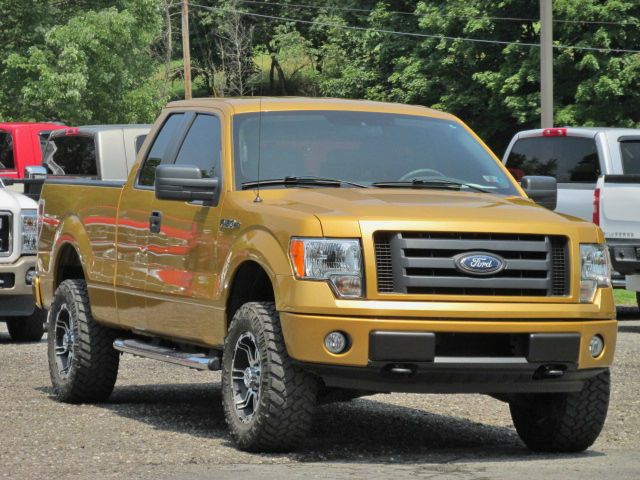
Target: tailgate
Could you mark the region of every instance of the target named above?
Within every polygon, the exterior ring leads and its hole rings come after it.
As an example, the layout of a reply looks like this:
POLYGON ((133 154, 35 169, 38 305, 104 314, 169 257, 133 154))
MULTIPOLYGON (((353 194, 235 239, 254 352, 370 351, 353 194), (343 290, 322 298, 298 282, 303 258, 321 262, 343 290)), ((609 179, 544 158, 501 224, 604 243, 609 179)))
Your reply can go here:
POLYGON ((640 239, 640 175, 632 174, 628 175, 605 175, 600 188, 600 225, 604 231, 607 238, 631 239, 636 238, 640 239))

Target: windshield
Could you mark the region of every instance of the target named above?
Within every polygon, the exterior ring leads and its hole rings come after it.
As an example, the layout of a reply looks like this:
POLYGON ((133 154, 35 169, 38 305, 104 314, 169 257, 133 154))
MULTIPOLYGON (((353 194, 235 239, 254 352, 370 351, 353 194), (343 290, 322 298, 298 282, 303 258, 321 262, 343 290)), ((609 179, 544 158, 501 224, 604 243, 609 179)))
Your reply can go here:
MULTIPOLYGON (((242 189, 242 183, 258 181, 258 150, 260 146, 260 180, 294 177, 315 177, 332 178, 365 185, 377 183, 446 180, 481 188, 490 192, 508 195, 518 195, 514 185, 498 164, 462 125, 454 121, 417 116, 368 112, 338 111, 287 111, 239 114, 234 117, 234 158, 237 189, 242 189)), ((288 188, 284 185, 271 185, 267 188, 288 188)))

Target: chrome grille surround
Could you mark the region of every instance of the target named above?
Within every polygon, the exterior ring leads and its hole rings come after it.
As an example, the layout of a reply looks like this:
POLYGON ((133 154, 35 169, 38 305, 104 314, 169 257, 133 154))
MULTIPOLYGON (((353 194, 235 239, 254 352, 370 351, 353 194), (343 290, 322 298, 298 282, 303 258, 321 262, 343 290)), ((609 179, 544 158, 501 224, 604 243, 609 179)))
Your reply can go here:
POLYGON ((561 236, 517 234, 423 232, 375 232, 374 239, 377 273, 378 293, 452 295, 463 295, 560 297, 569 295, 570 288, 569 281, 568 238, 561 236), (460 271, 455 264, 455 256, 473 252, 484 252, 502 257, 506 262, 506 269, 491 275, 476 275, 460 271))

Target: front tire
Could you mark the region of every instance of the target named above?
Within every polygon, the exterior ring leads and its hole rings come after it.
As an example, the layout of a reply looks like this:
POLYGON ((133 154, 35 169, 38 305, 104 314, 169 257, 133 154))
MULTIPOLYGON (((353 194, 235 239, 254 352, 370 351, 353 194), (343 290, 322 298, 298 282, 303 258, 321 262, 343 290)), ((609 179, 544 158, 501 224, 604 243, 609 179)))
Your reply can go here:
POLYGON ((92 316, 86 282, 74 279, 62 282, 56 290, 49 314, 48 331, 48 355, 50 375, 55 394, 60 401, 71 403, 98 402, 106 400, 113 390, 117 376, 119 361, 119 354, 113 347, 115 336, 114 331, 98 324, 92 316))
POLYGON ((582 452, 593 444, 602 430, 607 414, 610 392, 610 374, 608 370, 586 381, 581 391, 572 393, 534 394, 524 394, 516 396, 510 403, 511 416, 519 436, 530 449, 541 452, 582 452))
POLYGON ((222 374, 222 396, 225 418, 234 441, 241 450, 257 452, 288 451, 297 447, 303 440, 311 426, 317 398, 317 382, 313 377, 293 363, 287 353, 279 320, 274 304, 270 302, 251 302, 243 305, 234 316, 225 341, 222 374))
POLYGON ((7 317, 6 321, 9 334, 13 341, 18 342, 36 342, 42 339, 44 332, 44 323, 46 316, 44 311, 36 307, 33 313, 29 316, 15 317, 7 317))

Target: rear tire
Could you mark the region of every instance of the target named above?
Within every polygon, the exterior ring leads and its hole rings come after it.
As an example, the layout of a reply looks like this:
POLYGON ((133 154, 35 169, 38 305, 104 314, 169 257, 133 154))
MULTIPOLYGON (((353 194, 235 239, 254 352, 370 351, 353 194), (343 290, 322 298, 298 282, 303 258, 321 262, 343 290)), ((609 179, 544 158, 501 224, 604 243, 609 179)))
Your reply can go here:
POLYGON ((638 307, 640 308, 640 292, 636 292, 636 299, 638 307))
POLYGON ((510 403, 511 416, 519 436, 530 449, 541 452, 580 452, 591 446, 600 434, 606 418, 610 393, 610 374, 608 370, 584 382, 582 391, 574 393, 533 394, 518 394, 510 403))
POLYGON ((6 319, 8 332, 14 342, 36 342, 41 340, 44 334, 44 323, 46 319, 46 316, 44 311, 36 307, 32 315, 19 317, 7 317, 6 319))
POLYGON ((225 418, 234 441, 239 449, 254 452, 288 451, 300 445, 311 426, 316 403, 318 384, 312 376, 293 363, 287 353, 278 315, 272 302, 251 302, 243 305, 235 314, 225 341, 222 370, 222 395, 225 418))
POLYGON ((92 316, 89 302, 89 298, 85 281, 73 279, 62 282, 56 290, 49 315, 48 330, 48 354, 50 375, 55 394, 60 401, 71 403, 98 402, 106 400, 112 392, 117 376, 119 361, 119 354, 113 347, 116 332, 98 324, 92 316))

